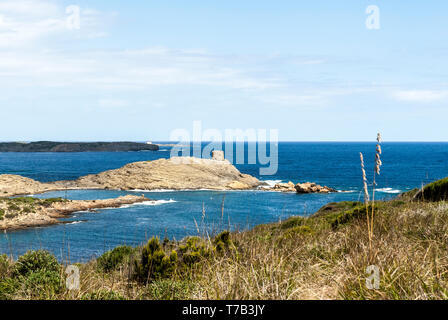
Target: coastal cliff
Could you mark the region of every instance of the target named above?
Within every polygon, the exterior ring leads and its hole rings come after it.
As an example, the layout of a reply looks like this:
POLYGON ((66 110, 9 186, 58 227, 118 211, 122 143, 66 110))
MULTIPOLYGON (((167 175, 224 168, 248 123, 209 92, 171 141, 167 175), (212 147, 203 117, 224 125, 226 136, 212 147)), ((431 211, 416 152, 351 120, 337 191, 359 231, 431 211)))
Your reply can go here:
POLYGON ((76 180, 43 183, 27 178, 15 175, 0 175, 0 197, 40 193, 50 191, 70 189, 103 189, 126 190, 150 190, 163 189, 182 190, 187 189, 196 190, 200 189, 221 190, 243 190, 254 189, 264 183, 254 177, 242 173, 226 160, 199 159, 186 157, 182 158, 175 158, 131 163, 121 168, 107 171, 97 174, 84 176, 76 180))
POLYGON ((139 143, 133 142, 62 142, 41 141, 37 142, 24 143, 14 142, 0 143, 0 152, 116 152, 139 151, 155 151, 159 150, 159 146, 154 144, 139 143))

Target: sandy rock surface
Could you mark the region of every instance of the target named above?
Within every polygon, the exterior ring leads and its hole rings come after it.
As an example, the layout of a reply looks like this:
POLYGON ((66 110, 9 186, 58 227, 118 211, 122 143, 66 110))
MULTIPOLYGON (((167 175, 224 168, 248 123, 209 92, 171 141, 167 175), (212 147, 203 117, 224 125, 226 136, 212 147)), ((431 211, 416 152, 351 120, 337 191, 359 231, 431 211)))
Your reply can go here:
POLYGON ((89 175, 67 183, 68 187, 132 190, 144 190, 167 189, 179 190, 188 189, 206 189, 219 190, 250 189, 255 188, 261 184, 259 180, 249 175, 240 173, 232 164, 226 160, 222 161, 207 159, 189 158, 180 158, 162 159, 151 161, 137 162, 126 165, 120 169, 112 170, 93 175, 89 175))
POLYGON ((295 185, 296 192, 301 194, 306 193, 329 193, 336 192, 338 191, 334 189, 326 186, 322 186, 315 183, 305 182, 307 183, 299 183, 295 185))
POLYGON ((53 184, 49 184, 41 183, 32 179, 16 175, 3 174, 5 175, 0 175, 0 197, 6 197, 16 195, 29 194, 40 193, 51 190, 55 190, 55 186, 53 184))

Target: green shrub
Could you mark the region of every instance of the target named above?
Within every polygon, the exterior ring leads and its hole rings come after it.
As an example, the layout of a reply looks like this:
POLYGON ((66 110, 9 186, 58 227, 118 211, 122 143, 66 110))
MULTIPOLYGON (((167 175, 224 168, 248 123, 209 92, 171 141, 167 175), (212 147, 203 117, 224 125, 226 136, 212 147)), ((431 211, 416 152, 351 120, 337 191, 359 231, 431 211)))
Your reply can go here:
POLYGON ((235 249, 235 247, 230 237, 230 232, 228 231, 223 231, 214 238, 213 243, 217 252, 223 252, 229 250, 235 249))
POLYGON ((6 278, 2 280, 0 280, 0 300, 10 300, 14 299, 14 296, 17 291, 21 288, 21 283, 18 279, 12 278, 6 278))
POLYGON ((23 206, 22 213, 30 213, 34 211, 31 207, 25 206, 24 208, 23 206))
POLYGON ((417 198, 422 199, 428 201, 443 201, 448 199, 448 177, 434 182, 427 185, 423 188, 423 194, 422 196, 421 192, 416 195, 417 198))
POLYGON ((41 200, 41 205, 43 205, 45 207, 50 207, 53 203, 64 202, 68 202, 69 200, 61 198, 47 198, 49 199, 45 199, 41 200))
POLYGON ((281 223, 280 227, 282 228, 280 229, 287 229, 292 228, 298 226, 300 226, 305 222, 306 218, 302 217, 292 217, 288 219, 281 223))
POLYGON ((2 280, 8 276, 10 268, 10 261, 6 254, 2 254, 4 255, 0 255, 0 280, 2 280))
POLYGON ((9 204, 8 207, 8 211, 20 211, 20 207, 17 205, 13 203, 11 204, 9 204))
POLYGON ((24 286, 24 294, 28 297, 34 299, 53 299, 63 289, 61 275, 60 271, 40 270, 33 272, 29 273, 25 276, 21 276, 24 286))
POLYGON ((40 201, 41 200, 37 198, 27 197, 16 197, 18 198, 14 198, 10 199, 11 202, 25 204, 31 205, 35 204, 35 203, 40 201))
POLYGON ((4 219, 5 211, 2 209, 0 209, 0 220, 3 220, 4 219))
POLYGON ((298 235, 309 235, 313 234, 313 229, 312 231, 311 227, 304 225, 300 225, 302 226, 297 226, 289 229, 285 231, 282 237, 283 238, 291 238, 298 235))
POLYGON ((176 251, 173 250, 169 256, 164 251, 158 239, 153 237, 149 240, 147 244, 143 247, 140 260, 136 260, 134 273, 137 280, 145 283, 151 280, 170 277, 176 269, 178 256, 176 251))
POLYGON ((35 251, 29 251, 20 257, 15 264, 14 269, 14 275, 19 276, 26 276, 31 273, 36 272, 44 271, 60 273, 61 271, 61 267, 54 255, 44 250, 39 250, 35 251))
MULTIPOLYGON (((342 225, 346 224, 358 219, 366 219, 366 208, 368 209, 370 214, 372 210, 372 204, 370 203, 367 208, 365 204, 359 205, 352 209, 337 213, 327 215, 325 218, 330 224, 333 229, 335 229, 342 225)), ((385 203, 381 201, 375 201, 374 208, 375 212, 377 212, 385 207, 385 203)))
POLYGON ((99 290, 97 291, 96 291, 84 294, 80 299, 83 300, 126 300, 123 296, 116 292, 107 290, 99 290))
POLYGON ((355 201, 343 201, 341 202, 335 202, 329 203, 320 208, 317 212, 312 215, 311 217, 317 217, 326 216, 326 215, 349 210, 359 206, 363 205, 363 203, 355 201))
POLYGON ((181 254, 181 262, 187 266, 190 266, 200 261, 202 258, 207 257, 211 254, 211 250, 207 246, 203 239, 196 237, 190 237, 186 239, 185 243, 179 246, 179 251, 181 254))
POLYGON ((97 259, 98 267, 101 271, 108 272, 115 270, 117 267, 125 262, 129 262, 130 256, 134 251, 133 247, 127 246, 119 246, 105 253, 97 259))

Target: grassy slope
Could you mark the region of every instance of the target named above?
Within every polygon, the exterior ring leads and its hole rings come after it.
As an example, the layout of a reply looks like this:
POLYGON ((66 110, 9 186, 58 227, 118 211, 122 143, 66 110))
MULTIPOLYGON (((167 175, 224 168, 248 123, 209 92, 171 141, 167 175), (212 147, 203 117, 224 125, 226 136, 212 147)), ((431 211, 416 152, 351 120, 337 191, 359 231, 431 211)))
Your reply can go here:
MULTIPOLYGON (((103 269, 105 257, 80 266, 81 272, 81 288, 79 292, 68 292, 64 290, 47 294, 46 290, 20 287, 2 298, 103 299, 123 298, 130 299, 448 299, 448 203, 443 201, 435 202, 417 202, 395 200, 376 204, 372 259, 368 253, 368 240, 364 206, 358 203, 346 202, 327 205, 310 218, 294 217, 280 223, 261 225, 249 231, 230 234, 235 249, 208 254, 186 268, 180 255, 178 269, 168 278, 154 280, 145 285, 133 280, 133 259, 139 259, 141 248, 120 250, 119 259, 112 258, 114 267, 103 269), (379 266, 381 279, 380 290, 370 290, 365 285, 366 267, 373 264, 379 266)), ((0 298, 8 278, 12 278, 14 264, 0 261, 0 298)), ((180 252, 178 243, 164 243, 167 253, 174 249, 180 252)), ((213 248, 212 241, 201 240, 201 244, 213 248)))

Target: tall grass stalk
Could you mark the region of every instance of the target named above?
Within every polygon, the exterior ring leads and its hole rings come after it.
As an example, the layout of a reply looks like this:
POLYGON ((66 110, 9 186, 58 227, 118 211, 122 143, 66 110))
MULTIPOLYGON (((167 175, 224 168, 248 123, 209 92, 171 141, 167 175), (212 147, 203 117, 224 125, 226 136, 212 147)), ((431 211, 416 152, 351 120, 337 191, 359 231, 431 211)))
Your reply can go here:
POLYGON ((378 132, 376 141, 377 140, 375 156, 375 163, 373 175, 372 192, 371 210, 369 210, 369 205, 370 199, 368 189, 368 183, 364 163, 364 158, 362 153, 360 153, 360 157, 362 174, 363 185, 364 201, 366 208, 366 213, 368 234, 369 244, 369 249, 370 257, 372 258, 371 254, 372 252, 372 244, 374 224, 375 202, 375 193, 377 184, 376 181, 376 177, 380 175, 380 170, 382 165, 381 156, 382 152, 381 145, 382 141, 381 134, 378 132))
POLYGON ((375 205, 375 200, 376 180, 376 175, 380 176, 380 170, 382 165, 381 156, 382 152, 381 145, 382 140, 381 135, 379 132, 377 135, 377 141, 375 157, 375 167, 373 177, 373 181, 372 202, 372 208, 370 226, 370 237, 373 237, 374 213, 375 205))
POLYGON ((360 157, 362 174, 363 184, 364 202, 366 209, 367 228, 368 232, 369 240, 369 251, 371 251, 371 246, 372 242, 370 230, 370 220, 368 206, 370 199, 369 200, 368 184, 364 163, 364 157, 362 153, 360 153, 360 157))

